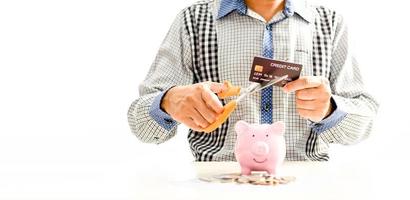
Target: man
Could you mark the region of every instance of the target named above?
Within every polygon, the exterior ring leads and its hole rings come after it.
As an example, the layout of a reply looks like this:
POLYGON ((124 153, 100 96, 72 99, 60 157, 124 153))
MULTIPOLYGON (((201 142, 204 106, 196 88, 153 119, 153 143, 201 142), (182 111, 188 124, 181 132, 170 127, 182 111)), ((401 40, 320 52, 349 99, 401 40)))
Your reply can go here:
POLYGON ((180 12, 171 27, 145 80, 140 86, 140 97, 130 107, 128 114, 129 126, 141 141, 160 144, 176 134, 178 124, 182 123, 190 128, 188 138, 192 152, 197 161, 216 161, 235 160, 234 149, 236 138, 233 125, 239 120, 244 120, 250 123, 271 123, 281 120, 287 124, 285 136, 287 148, 286 160, 328 160, 329 144, 354 144, 367 137, 371 130, 373 118, 379 106, 372 97, 365 91, 358 65, 353 57, 348 32, 342 17, 334 11, 320 6, 313 6, 302 0, 209 0, 196 3, 180 12), (303 68, 300 78, 282 87, 270 87, 249 96, 240 102, 227 121, 214 131, 208 134, 201 131, 214 121, 223 110, 223 104, 233 99, 219 100, 215 94, 227 89, 220 83, 226 80, 244 88, 251 84, 248 80, 252 61, 256 55, 301 64, 303 68))

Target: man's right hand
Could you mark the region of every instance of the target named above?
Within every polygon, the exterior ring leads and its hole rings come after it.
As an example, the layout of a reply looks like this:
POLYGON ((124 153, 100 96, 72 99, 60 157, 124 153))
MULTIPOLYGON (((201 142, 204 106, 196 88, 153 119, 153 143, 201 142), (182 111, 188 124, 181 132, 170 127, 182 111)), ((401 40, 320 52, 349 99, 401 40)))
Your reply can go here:
POLYGON ((171 116, 175 120, 186 125, 193 130, 200 131, 207 127, 214 122, 219 114, 223 112, 224 109, 219 99, 215 94, 223 91, 226 89, 223 84, 212 82, 204 82, 191 85, 183 86, 177 86, 169 89, 163 98, 161 104, 161 108, 171 116))

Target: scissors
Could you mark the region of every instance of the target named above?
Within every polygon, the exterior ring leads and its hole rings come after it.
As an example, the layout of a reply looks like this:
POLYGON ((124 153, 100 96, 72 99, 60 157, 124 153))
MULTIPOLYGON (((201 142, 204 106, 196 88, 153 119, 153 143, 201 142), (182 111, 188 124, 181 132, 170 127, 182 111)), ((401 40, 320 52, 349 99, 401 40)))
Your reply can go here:
POLYGON ((238 86, 234 86, 228 81, 224 81, 224 84, 227 89, 225 91, 218 93, 217 94, 220 99, 224 99, 228 97, 234 96, 238 96, 237 98, 231 101, 224 106, 224 110, 217 118, 214 123, 211 124, 202 131, 208 133, 209 133, 213 131, 219 127, 222 123, 224 123, 237 106, 238 102, 245 98, 247 96, 255 92, 256 92, 273 85, 284 80, 288 77, 288 75, 284 75, 284 76, 277 77, 274 79, 270 81, 261 83, 253 83, 241 92, 241 88, 238 86))

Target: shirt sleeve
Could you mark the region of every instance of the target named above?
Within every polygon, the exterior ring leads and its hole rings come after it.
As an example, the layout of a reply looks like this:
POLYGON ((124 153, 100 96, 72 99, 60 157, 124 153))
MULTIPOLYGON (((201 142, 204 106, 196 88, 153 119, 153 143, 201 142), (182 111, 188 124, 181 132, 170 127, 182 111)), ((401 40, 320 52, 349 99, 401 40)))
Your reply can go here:
POLYGON ((337 107, 337 106, 332 96, 331 100, 332 108, 334 109, 332 113, 327 117, 319 122, 314 122, 309 120, 309 125, 315 133, 319 134, 335 126, 341 121, 342 121, 347 114, 346 112, 337 107))
POLYGON ((377 112, 379 104, 376 101, 366 90, 358 64, 352 53, 352 45, 350 43, 347 27, 342 17, 337 15, 335 34, 333 41, 333 45, 331 61, 330 85, 332 92, 332 99, 333 103, 336 107, 335 111, 327 118, 318 123, 313 124, 312 131, 316 132, 323 141, 327 143, 350 144, 356 143, 366 138, 370 133, 372 128, 373 120, 377 112))
POLYGON ((168 90, 163 92, 162 92, 154 98, 154 100, 152 104, 151 105, 149 112, 150 116, 161 126, 167 130, 169 131, 170 130, 175 126, 177 125, 177 121, 173 120, 171 116, 161 109, 161 103, 162 99, 168 90))
POLYGON ((142 141, 148 143, 154 143, 158 144, 166 141, 173 137, 176 133, 178 123, 172 119, 169 115, 162 111, 160 107, 161 100, 166 91, 170 88, 177 85, 187 85, 193 83, 192 59, 190 42, 189 37, 184 26, 184 10, 178 14, 161 45, 154 61, 146 77, 139 87, 139 92, 140 96, 132 103, 128 111, 128 121, 131 131, 142 141))

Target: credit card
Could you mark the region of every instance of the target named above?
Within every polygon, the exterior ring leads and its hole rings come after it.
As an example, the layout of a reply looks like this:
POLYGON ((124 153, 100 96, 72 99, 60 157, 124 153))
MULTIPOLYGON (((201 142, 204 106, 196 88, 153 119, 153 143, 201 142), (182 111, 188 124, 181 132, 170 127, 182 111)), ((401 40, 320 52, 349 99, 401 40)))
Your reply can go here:
POLYGON ((288 77, 282 81, 273 85, 277 86, 282 87, 287 83, 295 80, 299 78, 302 68, 302 64, 293 63, 282 61, 261 57, 254 57, 251 71, 249 81, 259 83, 263 83, 268 82, 276 78, 286 75, 288 75, 288 77))

